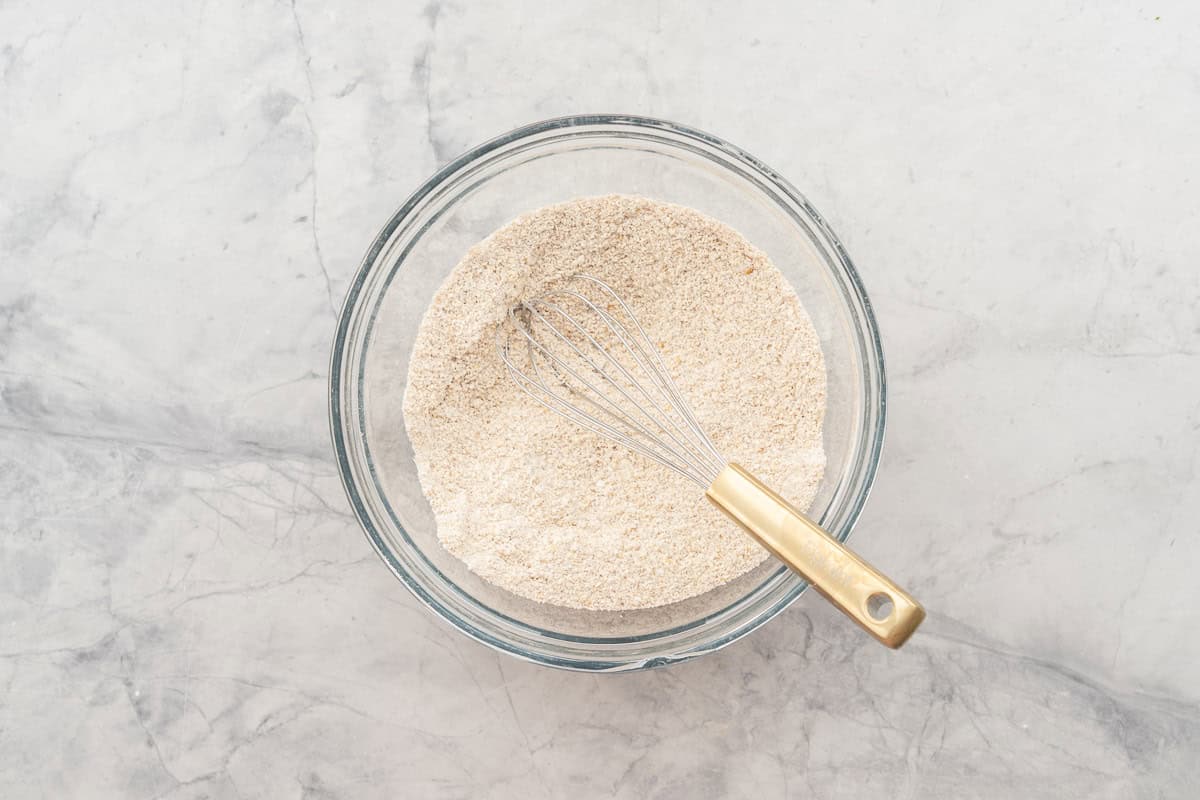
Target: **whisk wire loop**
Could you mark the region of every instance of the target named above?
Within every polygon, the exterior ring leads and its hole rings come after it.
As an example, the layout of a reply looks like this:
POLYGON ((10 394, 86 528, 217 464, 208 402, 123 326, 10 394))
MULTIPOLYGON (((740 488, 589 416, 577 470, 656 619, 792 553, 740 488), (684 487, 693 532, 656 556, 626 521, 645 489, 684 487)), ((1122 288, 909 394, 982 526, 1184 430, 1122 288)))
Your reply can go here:
POLYGON ((636 316, 624 300, 613 288, 606 283, 590 275, 578 274, 577 279, 591 282, 597 286, 621 307, 628 319, 635 325, 642 340, 650 344, 649 352, 654 361, 658 372, 651 372, 662 380, 672 399, 673 406, 683 415, 701 443, 711 456, 718 472, 728 463, 711 441, 695 417, 689 404, 684 400, 682 395, 645 330, 636 316))
MULTIPOLYGON (((669 398, 643 359, 636 353, 619 322, 582 295, 574 292, 562 292, 563 296, 576 298, 605 322, 609 331, 615 335, 638 368, 651 377, 654 387, 667 402, 666 409, 650 394, 638 379, 583 326, 561 307, 543 298, 529 302, 531 313, 552 333, 554 338, 564 343, 598 376, 617 391, 625 401, 680 449, 679 453, 692 466, 705 473, 709 470, 703 451, 696 448, 685 431, 672 415, 669 398), (541 305, 555 312, 583 337, 647 404, 643 404, 626 390, 605 368, 604 363, 598 364, 586 353, 580 350, 556 325, 537 310, 541 305)), ((625 411, 602 390, 584 379, 568 367, 563 367, 605 402, 604 412, 620 415, 625 411)), ((633 417, 617 421, 633 425, 640 434, 655 437, 633 417)), ((595 401, 585 393, 577 393, 578 398, 596 407, 595 401)), ((537 370, 537 361, 532 364, 537 370)))
POLYGON ((580 290, 567 288, 525 301, 508 312, 506 324, 497 331, 497 351, 516 385, 546 408, 576 424, 647 457, 706 488, 727 464, 682 396, 645 329, 622 298, 606 283, 591 275, 572 276, 580 290), (524 363, 519 363, 510 346, 514 330, 524 342, 524 363), (603 297, 601 304, 583 292, 587 289, 598 291, 603 297))

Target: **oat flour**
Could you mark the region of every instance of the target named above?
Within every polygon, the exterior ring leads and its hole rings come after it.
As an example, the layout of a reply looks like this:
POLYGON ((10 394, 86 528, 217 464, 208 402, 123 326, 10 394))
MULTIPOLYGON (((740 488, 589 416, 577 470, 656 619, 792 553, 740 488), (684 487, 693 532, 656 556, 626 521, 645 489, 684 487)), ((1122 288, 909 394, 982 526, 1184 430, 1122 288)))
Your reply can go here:
POLYGON ((767 257, 731 228, 689 208, 615 194, 538 209, 501 228, 468 252, 438 291, 420 327, 411 362, 403 409, 422 487, 436 515, 438 535, 446 549, 484 579, 528 599, 577 608, 613 610, 660 606, 708 591, 743 574, 768 556, 763 549, 710 504, 692 482, 548 412, 516 387, 496 354, 495 329, 515 301, 539 294, 552 282, 582 271, 609 282, 638 315, 704 428, 727 459, 741 463, 802 509, 809 506, 826 464, 820 437, 825 406, 825 371, 818 338, 794 291, 767 257))

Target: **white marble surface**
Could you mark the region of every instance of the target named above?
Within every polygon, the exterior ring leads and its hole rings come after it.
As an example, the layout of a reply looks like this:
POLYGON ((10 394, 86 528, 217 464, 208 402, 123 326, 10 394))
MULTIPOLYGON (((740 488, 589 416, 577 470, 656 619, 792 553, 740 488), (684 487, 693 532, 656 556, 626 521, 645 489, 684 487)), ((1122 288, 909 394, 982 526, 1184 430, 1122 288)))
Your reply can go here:
POLYGON ((1119 4, 607 3, 324 3, 0 2, 0 796, 5 798, 736 797, 1192 798, 1200 781, 1200 477, 1200 14, 1192 3, 1119 4), (872 645, 813 596, 727 651, 664 671, 611 677, 559 673, 499 656, 432 619, 377 561, 349 514, 332 462, 324 414, 332 314, 374 230, 435 167, 467 147, 526 121, 578 111, 629 111, 684 121, 739 143, 790 177, 829 218, 859 265, 880 315, 891 374, 890 436, 876 491, 854 538, 859 550, 907 580, 933 612, 922 632, 899 654, 872 645))

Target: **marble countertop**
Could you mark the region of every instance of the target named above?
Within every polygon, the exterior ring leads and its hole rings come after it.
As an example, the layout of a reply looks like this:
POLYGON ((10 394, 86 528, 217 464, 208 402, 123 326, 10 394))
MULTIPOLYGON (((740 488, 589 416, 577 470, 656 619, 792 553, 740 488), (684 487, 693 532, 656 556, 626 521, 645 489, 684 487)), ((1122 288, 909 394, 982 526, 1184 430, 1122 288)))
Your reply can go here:
POLYGON ((575 4, 530 0, 505 11, 477 3, 37 3, 0 3, 0 797, 11 798, 564 798, 1173 798, 1193 796, 1200 779, 1200 450, 1200 11, 1185 1, 1107 10, 1060 2, 993 5, 826 3, 575 4), (932 612, 923 630, 898 653, 876 646, 812 595, 734 647, 679 667, 623 676, 588 676, 540 668, 489 651, 430 616, 376 559, 349 512, 331 457, 326 418, 327 361, 335 310, 375 229, 434 168, 476 143, 533 119, 590 111, 634 112, 685 122, 742 145, 790 178, 827 217, 857 262, 878 312, 890 368, 889 437, 875 492, 855 534, 855 547, 907 583, 932 612))

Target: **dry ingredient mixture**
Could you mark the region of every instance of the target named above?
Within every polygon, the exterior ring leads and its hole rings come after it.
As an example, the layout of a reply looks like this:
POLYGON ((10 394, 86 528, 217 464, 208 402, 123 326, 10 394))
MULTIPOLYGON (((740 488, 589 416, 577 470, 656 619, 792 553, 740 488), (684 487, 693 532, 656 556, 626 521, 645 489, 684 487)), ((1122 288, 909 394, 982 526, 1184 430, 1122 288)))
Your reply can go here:
POLYGON ((496 352, 496 327, 516 301, 543 293, 550 284, 582 271, 605 280, 628 302, 661 351, 665 363, 721 453, 745 466, 800 508, 806 508, 815 494, 826 465, 821 436, 826 394, 824 364, 818 338, 796 294, 769 259, 733 229, 692 209, 632 196, 612 195, 578 200, 533 211, 505 226, 471 249, 440 287, 421 325, 413 351, 403 410, 422 486, 435 514, 440 542, 475 573, 510 592, 538 601, 576 608, 604 610, 647 608, 686 599, 732 580, 762 562, 768 553, 710 504, 693 483, 551 413, 522 392, 508 376, 496 352))

